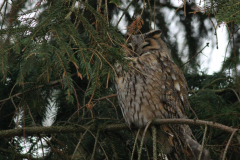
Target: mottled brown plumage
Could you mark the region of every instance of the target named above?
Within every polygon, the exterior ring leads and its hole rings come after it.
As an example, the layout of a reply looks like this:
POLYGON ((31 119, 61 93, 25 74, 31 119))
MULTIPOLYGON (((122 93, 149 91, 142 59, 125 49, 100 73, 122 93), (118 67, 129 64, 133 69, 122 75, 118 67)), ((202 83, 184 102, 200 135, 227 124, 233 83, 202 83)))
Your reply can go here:
MULTIPOLYGON (((123 49, 127 59, 129 59, 128 70, 124 70, 122 66, 118 63, 115 64, 116 73, 117 73, 115 81, 119 103, 125 120, 130 127, 135 126, 141 128, 145 127, 148 122, 156 118, 187 118, 186 113, 186 109, 190 106, 187 97, 187 84, 184 75, 178 67, 172 60, 170 52, 165 43, 160 39, 161 30, 157 30, 143 34, 126 36, 126 47, 123 49)), ((191 130, 188 125, 174 125, 170 126, 166 125, 162 125, 157 133, 159 145, 164 154, 167 154, 169 160, 178 160, 183 159, 184 154, 188 160, 192 160, 199 155, 201 145, 191 138, 191 130), (178 139, 176 136, 177 133, 178 139)), ((207 150, 203 150, 202 160, 206 160, 210 159, 209 153, 207 150)))

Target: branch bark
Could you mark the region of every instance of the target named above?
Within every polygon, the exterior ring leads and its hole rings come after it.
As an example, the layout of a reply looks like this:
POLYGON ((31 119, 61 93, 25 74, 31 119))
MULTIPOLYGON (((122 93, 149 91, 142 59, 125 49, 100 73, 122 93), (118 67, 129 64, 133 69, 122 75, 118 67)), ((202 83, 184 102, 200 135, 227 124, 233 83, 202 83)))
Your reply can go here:
MULTIPOLYGON (((28 136, 32 135, 41 134, 47 134, 45 135, 51 134, 62 133, 62 134, 66 133, 79 132, 84 132, 86 127, 87 126, 83 126, 77 125, 75 126, 61 126, 41 127, 23 127, 25 128, 6 130, 0 131, 0 138, 18 136, 23 136, 23 133, 28 136)), ((220 129, 224 131, 232 133, 232 132, 236 130, 240 134, 240 130, 235 128, 230 127, 217 123, 210 121, 199 120, 185 119, 156 119, 154 120, 153 120, 152 124, 156 125, 169 124, 184 124, 195 125, 204 126, 206 125, 215 128, 220 129)), ((106 131, 111 131, 126 130, 130 128, 124 123, 120 124, 114 124, 99 126, 101 130, 106 131)), ((97 131, 97 127, 93 125, 88 129, 91 131, 97 131)))

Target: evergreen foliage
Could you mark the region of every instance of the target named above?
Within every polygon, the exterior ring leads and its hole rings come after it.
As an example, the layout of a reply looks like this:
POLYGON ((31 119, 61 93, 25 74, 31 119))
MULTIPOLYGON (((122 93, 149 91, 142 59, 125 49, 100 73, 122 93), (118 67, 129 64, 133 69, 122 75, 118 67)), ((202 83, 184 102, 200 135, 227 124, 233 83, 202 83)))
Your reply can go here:
MULTIPOLYGON (((114 63, 117 61, 127 67, 127 62, 123 57, 121 50, 124 43, 124 31, 120 30, 123 19, 126 23, 125 29, 140 16, 143 21, 141 32, 143 33, 155 28, 159 28, 163 31, 162 39, 167 43, 175 62, 184 71, 189 87, 189 99, 192 109, 188 112, 189 118, 212 121, 236 128, 239 128, 240 113, 239 61, 240 35, 238 26, 240 22, 239 2, 235 0, 230 1, 226 0, 204 1, 207 5, 212 5, 215 9, 207 10, 208 16, 192 9, 197 6, 194 1, 183 4, 180 8, 170 1, 148 0, 144 1, 106 0, 49 0, 27 1, 17 0, 13 1, 3 0, 0 6, 1 14, 0 49, 0 133, 12 129, 23 128, 22 136, 0 137, 0 159, 120 159, 138 159, 139 141, 134 150, 135 142, 135 131, 120 129, 106 133, 104 126, 111 124, 117 125, 125 123, 115 95, 114 80, 114 63), (204 39, 208 38, 211 44, 209 33, 217 32, 208 26, 214 17, 219 22, 225 22, 229 29, 229 43, 226 56, 220 71, 212 75, 208 75, 200 69, 198 63, 204 39), (72 126, 85 128, 85 132, 50 134, 41 133, 28 135, 23 131, 25 127, 37 127, 46 126, 46 122, 54 126, 72 126), (171 21, 176 22, 177 33, 171 33, 170 29, 171 21), (169 11, 175 14, 170 21, 167 19, 169 11), (91 132, 90 127, 96 127, 96 131, 91 132), (185 37, 179 41, 179 33, 185 37), (198 28, 194 27, 197 19, 198 28), (123 14, 124 18, 120 19, 123 14)), ((222 156, 231 134, 218 129, 208 128, 205 144, 210 151, 213 159, 218 159, 222 156)), ((236 133, 228 148, 226 157, 233 160, 238 158, 240 151, 239 144, 239 133, 236 133)), ((153 157, 152 144, 145 144, 142 149, 142 159, 149 159, 153 157)), ((191 126, 198 141, 202 141, 204 128, 197 126, 191 126)))

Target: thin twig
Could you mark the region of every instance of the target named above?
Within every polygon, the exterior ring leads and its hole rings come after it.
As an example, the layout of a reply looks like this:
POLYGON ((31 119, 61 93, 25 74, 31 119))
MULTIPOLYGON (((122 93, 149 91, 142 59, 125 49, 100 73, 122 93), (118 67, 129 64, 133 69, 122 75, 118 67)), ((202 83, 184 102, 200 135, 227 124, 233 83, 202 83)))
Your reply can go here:
POLYGON ((156 20, 155 22, 156 14, 155 10, 156 6, 156 0, 154 0, 154 31, 156 28, 156 20))
MULTIPOLYGON (((78 111, 80 109, 79 106, 81 107, 79 102, 78 99, 77 93, 74 87, 73 88, 74 93, 77 103, 78 111)), ((78 114, 79 116, 79 113, 78 114)))
POLYGON ((202 144, 200 152, 198 159, 199 160, 201 160, 202 153, 204 148, 204 143, 206 136, 207 129, 207 125, 205 125, 205 128, 203 137, 202 144))
POLYGON ((233 137, 236 131, 238 131, 238 129, 235 129, 232 133, 229 139, 224 151, 222 160, 224 160, 226 156, 227 151, 233 137))
POLYGON ((91 158, 91 160, 94 160, 94 156, 96 151, 97 144, 99 136, 100 129, 98 127, 97 132, 97 134, 95 138, 95 142, 93 152, 91 158))
POLYGON ((191 106, 189 107, 190 109, 193 113, 197 119, 199 119, 197 115, 194 110, 193 110, 191 106))
POLYGON ((236 129, 235 128, 229 127, 215 122, 209 121, 200 120, 184 119, 155 119, 154 121, 153 119, 153 124, 161 125, 164 124, 182 124, 199 125, 207 125, 211 127, 220 129, 227 132, 232 132, 236 129))
POLYGON ((240 99, 237 93, 234 89, 230 88, 228 88, 228 89, 233 91, 235 94, 239 102, 240 102, 240 99))
POLYGON ((108 9, 107 0, 105 0, 105 9, 106 19, 107 23, 109 23, 108 20, 108 9))
POLYGON ((203 48, 196 54, 186 62, 179 67, 181 67, 188 63, 189 62, 193 59, 199 54, 202 53, 203 50, 207 47, 209 47, 209 43, 205 43, 207 44, 203 47, 205 48, 203 48))
POLYGON ((232 45, 233 43, 232 48, 234 56, 235 68, 235 74, 237 83, 235 84, 237 84, 238 94, 240 94, 239 77, 238 79, 238 65, 237 56, 238 58, 236 51, 235 43, 234 30, 234 24, 232 21, 231 25, 232 29, 232 36, 233 34, 232 41, 232 45))
MULTIPOLYGON (((17 117, 16 122, 16 128, 19 128, 19 113, 18 108, 15 104, 13 100, 13 98, 11 98, 11 100, 16 110, 15 115, 14 114, 14 118, 16 114, 17 115, 16 119, 17 117)), ((11 123, 12 123, 12 122, 11 121, 11 123)))
MULTIPOLYGON (((223 144, 221 145, 204 145, 207 147, 223 147, 227 145, 223 144)), ((228 146, 240 146, 240 144, 231 144, 228 146)))
POLYGON ((125 15, 127 11, 131 5, 131 3, 132 5, 134 1, 135 2, 134 0, 133 1, 132 0, 124 11, 116 25, 115 28, 117 28, 124 15, 125 15))
POLYGON ((181 7, 182 7, 184 3, 184 2, 174 11, 177 12, 180 8, 181 7))
POLYGON ((141 12, 140 17, 142 17, 143 12, 145 8, 145 0, 143 0, 143 8, 141 12))
POLYGON ((76 1, 77 0, 74 0, 74 2, 72 4, 70 11, 65 18, 66 19, 71 15, 74 10, 75 5, 76 1))
POLYGON ((210 16, 209 17, 209 18, 213 26, 215 33, 214 33, 216 36, 216 40, 217 50, 218 48, 218 43, 217 30, 218 24, 216 27, 214 24, 210 16))
POLYGON ((148 0, 148 4, 150 11, 150 18, 149 27, 151 31, 152 29, 151 25, 152 21, 152 11, 150 1, 148 0))
POLYGON ((41 157, 44 157, 44 150, 43 145, 44 147, 42 140, 41 136, 40 135, 39 139, 41 143, 42 154, 43 156, 41 157))
POLYGON ((134 144, 132 152, 131 159, 129 160, 133 160, 134 153, 137 142, 138 137, 141 129, 138 129, 137 135, 136 135, 134 144))
MULTIPOLYGON (((82 135, 73 153, 72 156, 71 160, 75 159, 74 158, 74 154, 75 155, 79 147, 79 145, 80 145, 83 138, 88 131, 91 126, 91 124, 82 135)), ((80 152, 80 154, 81 154, 81 153, 80 152)))
POLYGON ((30 117, 31 117, 34 124, 36 127, 36 124, 33 117, 31 113, 30 107, 27 105, 29 111, 30 117))
MULTIPOLYGON (((234 89, 230 88, 225 88, 225 89, 211 90, 213 92, 220 93, 224 91, 229 90, 233 91, 237 98, 240 103, 240 99, 237 93, 234 89)), ((187 92, 192 93, 198 92, 203 89, 199 89, 201 90, 190 90, 187 92)))
POLYGON ((141 141, 140 146, 138 153, 138 160, 141 160, 141 156, 143 143, 145 138, 145 135, 149 126, 151 123, 151 121, 149 121, 146 126, 143 133, 141 141))
POLYGON ((179 144, 181 148, 182 152, 184 156, 184 160, 187 160, 186 156, 186 152, 185 154, 184 149, 178 134, 176 132, 172 126, 168 125, 171 129, 171 130, 174 134, 174 135, 178 141, 179 144))
POLYGON ((145 143, 145 147, 147 155, 148 160, 150 160, 150 158, 147 146, 145 143))
POLYGON ((118 94, 113 94, 111 95, 107 95, 109 96, 102 97, 98 99, 94 99, 95 101, 99 101, 105 99, 113 97, 116 97, 117 95, 118 94))
POLYGON ((153 144, 153 160, 157 160, 157 147, 156 144, 157 146, 156 141, 157 141, 156 136, 156 131, 157 133, 156 128, 155 126, 150 127, 152 128, 153 144))
POLYGON ((186 0, 184 0, 183 4, 184 2, 184 15, 186 18, 186 0))
MULTIPOLYGON (((82 12, 82 14, 83 16, 86 8, 86 7, 85 5, 82 12)), ((85 3, 88 3, 88 0, 86 0, 85 3)), ((81 2, 82 2, 82 1, 81 0, 81 2)))
POLYGON ((117 109, 117 108, 112 101, 110 101, 107 97, 106 100, 110 103, 111 103, 114 108, 116 112, 116 116, 119 121, 119 119, 117 109))
POLYGON ((204 89, 209 86, 213 84, 215 82, 219 80, 224 80, 228 78, 218 78, 214 80, 213 81, 202 88, 203 89, 204 89))

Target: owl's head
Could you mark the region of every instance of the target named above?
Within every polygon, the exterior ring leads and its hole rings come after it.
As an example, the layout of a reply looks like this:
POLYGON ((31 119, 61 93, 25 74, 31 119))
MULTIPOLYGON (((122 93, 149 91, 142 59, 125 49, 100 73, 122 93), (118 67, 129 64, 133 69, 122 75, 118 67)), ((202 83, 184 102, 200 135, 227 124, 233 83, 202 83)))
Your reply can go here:
POLYGON ((124 49, 124 51, 127 57, 138 57, 143 55, 148 52, 152 52, 154 50, 159 50, 162 55, 160 56, 169 57, 167 58, 171 59, 170 53, 166 45, 162 40, 160 37, 162 32, 161 30, 155 30, 144 34, 132 35, 127 34, 125 37, 126 42, 126 46, 124 49))

